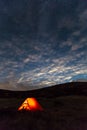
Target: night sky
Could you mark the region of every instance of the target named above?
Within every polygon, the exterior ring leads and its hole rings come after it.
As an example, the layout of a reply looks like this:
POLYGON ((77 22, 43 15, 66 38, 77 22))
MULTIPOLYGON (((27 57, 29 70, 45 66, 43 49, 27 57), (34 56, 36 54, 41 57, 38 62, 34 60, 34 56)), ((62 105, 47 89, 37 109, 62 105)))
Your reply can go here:
POLYGON ((0 0, 0 88, 10 89, 17 90, 23 90, 32 89, 54 85, 68 82, 75 81, 79 79, 83 79, 87 80, 87 0, 0 0))

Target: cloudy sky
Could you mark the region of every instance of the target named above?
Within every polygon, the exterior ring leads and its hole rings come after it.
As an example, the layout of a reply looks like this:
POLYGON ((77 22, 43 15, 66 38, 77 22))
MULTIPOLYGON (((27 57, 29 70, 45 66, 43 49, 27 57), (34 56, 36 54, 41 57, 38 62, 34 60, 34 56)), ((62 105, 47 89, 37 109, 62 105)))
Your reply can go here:
POLYGON ((17 84, 21 84, 26 89, 30 89, 49 86, 62 83, 69 82, 79 79, 87 79, 87 0, 0 0, 0 83, 6 83, 10 81, 12 89, 18 88, 17 84))

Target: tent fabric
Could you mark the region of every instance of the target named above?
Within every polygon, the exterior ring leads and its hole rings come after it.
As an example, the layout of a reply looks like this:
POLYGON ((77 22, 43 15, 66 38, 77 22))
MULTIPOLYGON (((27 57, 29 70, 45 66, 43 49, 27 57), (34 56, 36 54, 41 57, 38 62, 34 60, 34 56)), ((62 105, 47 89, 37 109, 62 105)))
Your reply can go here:
POLYGON ((29 111, 27 110, 31 111, 35 111, 39 110, 42 111, 43 109, 36 99, 34 98, 27 98, 18 109, 18 111, 24 110, 29 111))

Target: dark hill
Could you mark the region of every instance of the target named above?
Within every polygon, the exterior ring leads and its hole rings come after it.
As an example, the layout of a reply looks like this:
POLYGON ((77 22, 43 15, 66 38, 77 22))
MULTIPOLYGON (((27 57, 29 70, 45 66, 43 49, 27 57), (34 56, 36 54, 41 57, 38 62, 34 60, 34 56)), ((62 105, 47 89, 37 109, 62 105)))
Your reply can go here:
POLYGON ((53 86, 39 89, 27 91, 16 91, 4 90, 0 90, 0 97, 4 97, 5 98, 10 97, 8 98, 13 97, 17 97, 19 98, 24 97, 22 98, 29 97, 55 97, 59 96, 72 95, 85 95, 86 97, 87 93, 87 82, 74 82, 70 83, 67 83, 53 86))

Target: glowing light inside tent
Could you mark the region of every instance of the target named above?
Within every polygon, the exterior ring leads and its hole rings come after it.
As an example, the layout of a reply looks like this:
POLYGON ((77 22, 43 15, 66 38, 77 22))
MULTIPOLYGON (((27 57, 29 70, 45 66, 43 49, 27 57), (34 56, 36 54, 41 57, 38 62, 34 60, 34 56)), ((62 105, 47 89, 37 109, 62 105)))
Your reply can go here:
POLYGON ((27 98, 23 103, 18 109, 18 111, 24 110, 28 110, 27 111, 29 110, 32 111, 43 110, 43 109, 40 104, 39 104, 35 98, 27 98))

